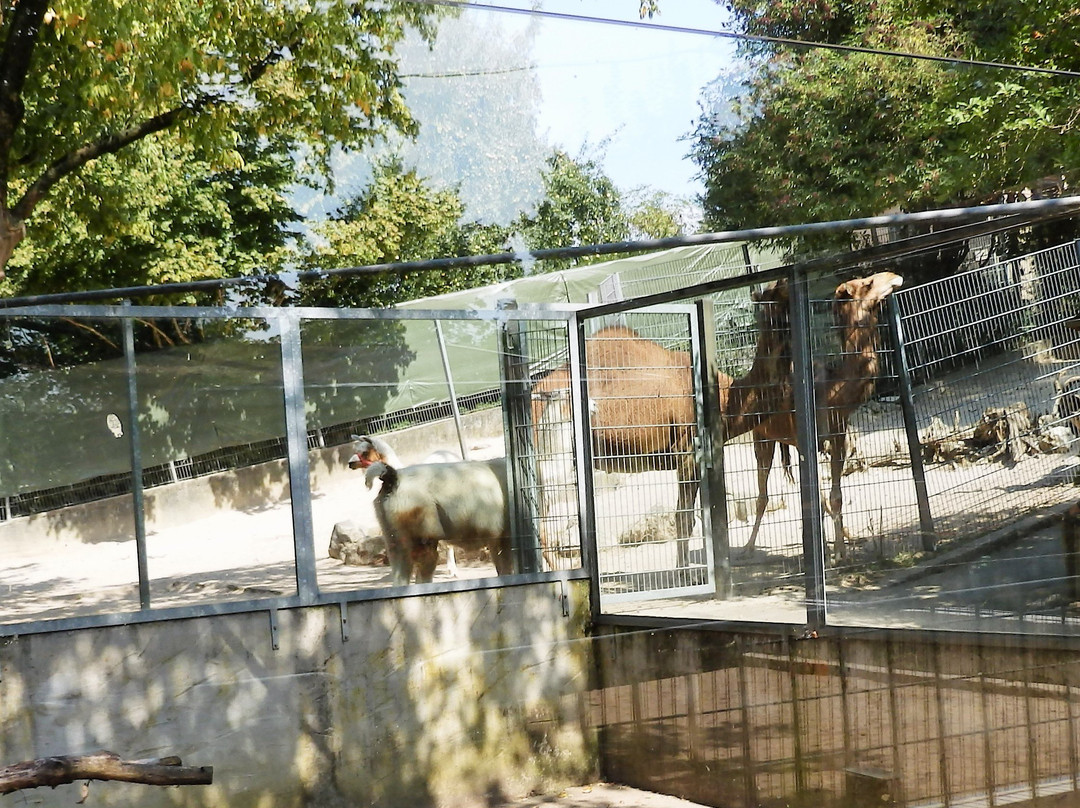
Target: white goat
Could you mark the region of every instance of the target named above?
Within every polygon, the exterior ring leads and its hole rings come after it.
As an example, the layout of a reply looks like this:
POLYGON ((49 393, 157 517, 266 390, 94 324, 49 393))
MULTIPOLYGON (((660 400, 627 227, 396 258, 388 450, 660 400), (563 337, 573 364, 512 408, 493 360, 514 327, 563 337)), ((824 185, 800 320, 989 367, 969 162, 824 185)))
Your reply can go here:
MULTIPOLYGON (((348 460, 349 469, 365 469, 376 462, 383 462, 395 468, 406 467, 391 446, 385 441, 377 437, 352 435, 353 440, 356 441, 356 451, 348 460)), ((421 463, 460 462, 462 458, 454 452, 446 450, 436 450, 425 457, 421 463)), ((454 548, 450 545, 447 549, 447 566, 449 574, 455 578, 459 577, 454 548)))
POLYGON ((487 546, 499 575, 511 574, 513 570, 507 491, 505 458, 486 461, 424 464, 397 469, 379 460, 368 467, 365 476, 368 489, 377 478, 383 483, 374 503, 376 515, 383 532, 395 584, 409 584, 415 567, 417 583, 431 582, 438 558, 438 542, 444 541, 472 551, 487 546))

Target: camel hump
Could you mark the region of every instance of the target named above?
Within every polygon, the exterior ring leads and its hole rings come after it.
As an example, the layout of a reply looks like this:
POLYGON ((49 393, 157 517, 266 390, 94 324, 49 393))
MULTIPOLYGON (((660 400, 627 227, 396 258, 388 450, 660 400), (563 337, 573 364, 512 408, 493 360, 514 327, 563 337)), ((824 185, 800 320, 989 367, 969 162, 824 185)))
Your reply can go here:
POLYGON ((755 291, 751 292, 751 299, 753 302, 764 303, 772 302, 777 303, 786 303, 789 297, 788 283, 786 278, 781 278, 764 287, 759 291, 755 291))

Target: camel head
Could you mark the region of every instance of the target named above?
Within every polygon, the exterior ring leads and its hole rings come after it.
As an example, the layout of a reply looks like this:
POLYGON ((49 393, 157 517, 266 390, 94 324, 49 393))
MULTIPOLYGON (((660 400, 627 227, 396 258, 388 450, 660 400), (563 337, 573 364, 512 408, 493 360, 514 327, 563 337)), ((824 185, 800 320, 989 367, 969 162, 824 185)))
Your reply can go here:
POLYGON ((876 326, 878 321, 878 305, 903 284, 903 277, 887 271, 877 273, 869 277, 853 279, 837 286, 834 297, 834 320, 840 328, 865 327, 870 328, 876 326))

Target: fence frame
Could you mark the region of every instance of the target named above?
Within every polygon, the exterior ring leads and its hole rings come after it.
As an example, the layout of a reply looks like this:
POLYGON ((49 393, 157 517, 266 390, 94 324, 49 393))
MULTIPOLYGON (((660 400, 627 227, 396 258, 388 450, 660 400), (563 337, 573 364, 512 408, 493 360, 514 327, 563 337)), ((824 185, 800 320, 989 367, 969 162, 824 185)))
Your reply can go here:
MULTIPOLYGON (((267 610, 273 627, 276 610, 414 595, 584 579, 592 580, 594 603, 599 603, 594 527, 590 533, 591 486, 581 485, 577 501, 582 508, 582 567, 572 570, 522 573, 512 576, 330 593, 320 591, 315 577, 307 435, 303 406, 304 393, 299 331, 301 320, 485 320, 503 323, 521 319, 567 320, 569 327, 569 346, 579 362, 572 362, 571 378, 579 413, 586 413, 587 385, 578 365, 584 360, 583 321, 604 315, 689 300, 729 289, 787 278, 795 291, 791 313, 806 342, 797 341, 796 362, 803 369, 812 367, 805 286, 807 276, 881 260, 984 233, 1000 231, 1076 214, 1080 198, 1071 198, 876 217, 780 228, 767 228, 655 241, 572 249, 592 256, 675 246, 800 235, 811 232, 847 232, 863 228, 932 222, 956 225, 946 230, 874 246, 841 255, 832 255, 623 301, 598 305, 536 305, 494 310, 343 309, 311 308, 160 306, 64 304, 61 299, 81 301, 147 293, 147 287, 0 301, 0 319, 15 317, 87 317, 124 320, 129 326, 133 318, 250 318, 277 322, 281 327, 281 353, 296 566, 297 590, 295 595, 153 609, 145 602, 138 612, 113 613, 0 625, 0 637, 210 615, 267 610)), ((824 553, 820 518, 804 519, 804 545, 809 558, 806 595, 807 623, 801 630, 815 631, 828 625, 824 596, 824 553)), ((795 400, 803 434, 800 448, 811 454, 816 448, 812 374, 804 372, 795 400)), ((342 270, 339 274, 445 268, 467 259, 441 259, 437 261, 342 270)), ((575 424, 579 468, 592 459, 586 414, 575 424)), ((133 491, 141 497, 142 480, 133 472, 141 468, 136 435, 132 445, 133 491)), ((135 398, 133 347, 125 342, 125 355, 129 357, 130 397, 135 398)), ((595 613, 594 618, 615 623, 637 623, 636 618, 595 613)), ((816 486, 804 502, 808 514, 820 511, 816 486)), ((505 256, 469 257, 468 263, 509 263, 505 256)), ((675 625, 676 619, 646 619, 649 625, 675 625)), ((561 257, 567 250, 535 252, 538 257, 561 257)), ((145 564, 140 564, 140 595, 144 597, 145 564)), ((791 626, 772 626, 773 630, 791 634, 791 626)), ((153 293, 181 290, 154 286, 153 293)), ((752 624, 755 630, 769 630, 769 624, 752 624)), ((710 371, 707 365, 697 367, 704 378, 710 371)), ((904 629, 880 629, 888 634, 904 629)), ((728 630, 739 624, 723 623, 728 630)), ((723 589, 723 569, 718 577, 723 589)))

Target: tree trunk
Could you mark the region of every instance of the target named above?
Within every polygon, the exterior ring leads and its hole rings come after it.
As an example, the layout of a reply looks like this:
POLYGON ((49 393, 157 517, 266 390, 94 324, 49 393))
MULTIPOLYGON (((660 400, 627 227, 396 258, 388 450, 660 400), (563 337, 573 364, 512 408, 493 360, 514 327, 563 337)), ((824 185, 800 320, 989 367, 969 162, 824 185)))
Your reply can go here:
POLYGON ((0 769, 0 795, 24 789, 46 786, 52 787, 83 780, 113 780, 154 785, 203 785, 213 783, 213 767, 183 767, 179 757, 171 757, 123 762, 115 753, 103 751, 94 754, 81 756, 56 756, 13 764, 0 769))
POLYGON ((15 216, 7 208, 0 208, 0 278, 4 278, 6 265, 15 249, 26 235, 25 223, 22 219, 15 216))

